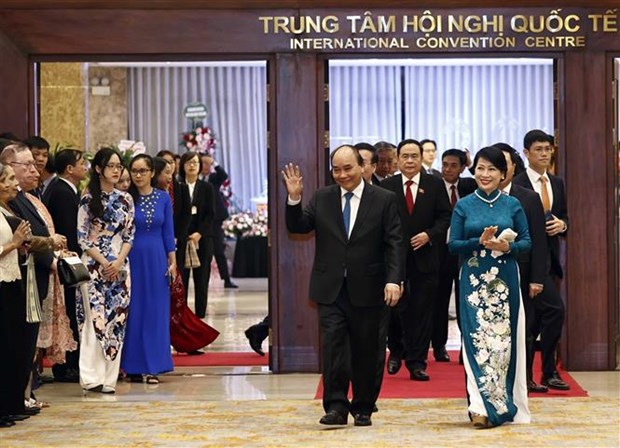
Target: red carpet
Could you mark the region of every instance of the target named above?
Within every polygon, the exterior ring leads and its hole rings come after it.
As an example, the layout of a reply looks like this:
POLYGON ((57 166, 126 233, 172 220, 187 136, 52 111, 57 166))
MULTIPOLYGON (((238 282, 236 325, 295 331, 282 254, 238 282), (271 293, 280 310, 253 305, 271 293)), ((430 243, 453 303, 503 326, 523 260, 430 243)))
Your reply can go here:
MULTIPOLYGON (((268 366, 268 353, 263 357, 253 352, 207 352, 203 355, 191 356, 184 354, 177 354, 173 355, 173 360, 175 367, 198 366, 204 367, 223 366, 268 366)), ((51 367, 51 363, 44 359, 43 364, 44 367, 51 367)))
POLYGON ((267 352, 264 357, 259 355, 254 352, 206 352, 205 354, 196 356, 191 356, 184 354, 173 355, 173 360, 175 367, 198 366, 208 367, 219 366, 267 366, 269 359, 267 352))
MULTIPOLYGON (((464 367, 458 364, 459 353, 453 350, 450 354, 452 361, 448 363, 436 363, 430 354, 429 358, 427 372, 432 379, 428 382, 421 382, 409 380, 409 371, 405 368, 404 364, 396 375, 385 374, 379 399, 396 398, 400 399, 419 398, 462 398, 466 397, 464 367)), ((571 376, 560 368, 560 374, 564 381, 570 385, 571 389, 567 391, 550 390, 546 393, 538 393, 530 394, 530 397, 584 397, 588 395, 571 376)), ((541 375, 540 354, 537 352, 534 364, 534 378, 538 381, 541 375)), ((315 398, 322 398, 323 388, 322 378, 320 379, 315 398)))

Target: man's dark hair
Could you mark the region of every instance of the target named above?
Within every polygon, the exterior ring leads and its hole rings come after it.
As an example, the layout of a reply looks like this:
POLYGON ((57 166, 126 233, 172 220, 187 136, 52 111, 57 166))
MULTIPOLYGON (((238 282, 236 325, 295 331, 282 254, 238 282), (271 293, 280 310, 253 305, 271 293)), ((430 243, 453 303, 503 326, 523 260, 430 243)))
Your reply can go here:
POLYGON ((358 151, 361 150, 366 150, 370 152, 371 154, 371 163, 373 164, 377 164, 378 162, 378 158, 377 149, 372 145, 368 143, 365 142, 361 142, 354 145, 354 146, 358 151))
POLYGON ((333 167, 333 159, 335 155, 340 149, 345 148, 349 148, 353 151, 359 166, 363 167, 364 163, 363 159, 359 153, 356 147, 346 144, 345 144, 338 147, 331 152, 330 157, 330 163, 333 167))
POLYGON ((68 166, 75 166, 79 160, 81 160, 83 156, 83 152, 79 150, 70 148, 66 148, 56 153, 54 157, 50 157, 49 160, 53 160, 53 169, 59 174, 64 174, 68 166))
POLYGON ((545 132, 536 128, 535 130, 531 130, 525 134, 523 144, 524 144, 524 148, 529 150, 534 142, 549 142, 549 135, 545 132))
POLYGON ((427 143, 432 143, 436 149, 437 147, 436 141, 429 139, 424 139, 420 141, 420 148, 421 146, 427 143))
POLYGON ((379 141, 375 143, 374 146, 377 150, 378 152, 379 150, 392 149, 392 150, 396 149, 396 145, 386 141, 379 141))
POLYGON ((36 148, 39 149, 44 149, 49 151, 50 147, 49 143, 44 138, 37 136, 31 136, 27 138, 22 142, 30 149, 36 148))
POLYGON ((420 151, 420 155, 422 155, 422 147, 420 142, 414 139, 405 139, 398 144, 397 149, 397 156, 400 156, 400 151, 402 147, 408 144, 414 144, 418 146, 420 151))
POLYGON ((515 148, 506 143, 502 142, 499 142, 492 145, 492 146, 497 148, 504 152, 509 154, 512 162, 515 166, 515 176, 526 170, 525 169, 525 166, 523 161, 515 148))
POLYGON ((555 139, 554 135, 551 134, 547 134, 549 143, 553 146, 555 146, 555 139))
POLYGON ((489 147, 485 147, 479 150, 476 154, 474 161, 474 170, 478 163, 481 158, 486 160, 496 167, 503 175, 504 179, 507 171, 507 164, 506 159, 501 149, 493 146, 489 147))
POLYGON ((442 162, 446 156, 453 156, 457 158, 458 159, 461 166, 462 166, 466 165, 467 161, 467 157, 465 151, 459 149, 453 148, 447 150, 443 152, 442 157, 442 162))

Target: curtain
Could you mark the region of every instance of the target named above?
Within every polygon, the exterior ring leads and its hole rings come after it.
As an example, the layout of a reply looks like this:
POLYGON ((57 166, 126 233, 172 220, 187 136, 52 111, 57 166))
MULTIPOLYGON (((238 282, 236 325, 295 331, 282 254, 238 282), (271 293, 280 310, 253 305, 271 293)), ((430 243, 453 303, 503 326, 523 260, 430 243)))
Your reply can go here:
POLYGON ((440 168, 442 151, 450 148, 469 149, 474 153, 482 147, 498 142, 506 142, 521 152, 523 137, 528 130, 539 128, 553 135, 553 68, 551 59, 523 60, 514 59, 458 60, 419 60, 338 60, 330 61, 329 75, 330 93, 330 145, 332 149, 340 144, 384 140, 396 143, 406 138, 423 139, 428 138, 436 141, 438 150, 435 168, 440 168))
POLYGON ((554 130, 553 87, 553 64, 549 63, 514 63, 498 65, 416 66, 405 67, 405 137, 419 140, 428 138, 436 141, 438 150, 434 168, 440 169, 442 152, 449 148, 468 149, 474 153, 479 149, 497 142, 506 142, 521 152, 523 148, 523 138, 526 132, 532 129, 541 129, 552 135, 554 130))
POLYGON ((183 110, 189 103, 200 102, 207 106, 209 113, 203 124, 214 130, 218 142, 214 157, 229 174, 234 203, 242 210, 255 209, 252 199, 266 194, 267 172, 266 65, 254 66, 133 67, 128 69, 129 139, 144 141, 149 153, 153 155, 163 148, 181 153, 186 150, 179 145, 183 133, 191 130, 191 123, 183 116, 183 110))
POLYGON ((401 130, 403 117, 401 111, 402 95, 400 66, 350 66, 330 65, 329 69, 330 131, 330 145, 332 149, 343 144, 354 144, 360 142, 365 142, 373 144, 381 140, 397 143, 401 140, 401 130))

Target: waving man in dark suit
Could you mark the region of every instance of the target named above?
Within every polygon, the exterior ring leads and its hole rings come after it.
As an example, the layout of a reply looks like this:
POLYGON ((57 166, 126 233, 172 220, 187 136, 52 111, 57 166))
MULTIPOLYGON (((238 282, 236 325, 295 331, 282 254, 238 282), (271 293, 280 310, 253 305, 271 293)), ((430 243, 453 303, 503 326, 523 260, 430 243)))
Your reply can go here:
POLYGON ((299 167, 290 164, 282 171, 288 193, 286 212, 287 229, 292 233, 304 233, 315 232, 315 255, 310 284, 310 299, 318 303, 318 314, 322 337, 323 375, 324 382, 323 405, 326 413, 319 422, 328 425, 346 425, 349 412, 353 415, 356 426, 371 426, 371 415, 376 399, 376 367, 381 351, 385 357, 385 345, 379 342, 380 321, 388 306, 395 306, 401 295, 400 285, 403 278, 403 266, 400 222, 398 216, 395 194, 362 181, 363 160, 355 148, 344 144, 332 152, 330 157, 335 184, 317 190, 303 210, 301 204, 303 185, 299 167), (352 403, 346 398, 350 382, 353 388, 352 403))

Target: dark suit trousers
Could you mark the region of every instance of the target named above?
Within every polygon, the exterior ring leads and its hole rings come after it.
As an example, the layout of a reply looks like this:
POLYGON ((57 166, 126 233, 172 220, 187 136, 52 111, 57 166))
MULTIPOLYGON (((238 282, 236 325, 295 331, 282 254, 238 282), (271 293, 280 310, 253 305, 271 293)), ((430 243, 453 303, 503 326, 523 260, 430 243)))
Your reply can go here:
POLYGON ((453 284, 455 288, 455 296, 458 308, 459 287, 458 280, 458 257, 449 253, 445 245, 440 251, 440 268, 434 308, 433 327, 431 340, 433 349, 440 349, 446 345, 448 337, 448 315, 449 305, 453 284))
POLYGON ((387 312, 386 324, 387 336, 387 346, 390 352, 390 356, 398 358, 403 358, 405 350, 404 348, 403 331, 398 308, 390 308, 387 312))
POLYGON ((216 261, 221 278, 226 281, 230 281, 230 276, 228 266, 228 264, 225 253, 224 232, 222 228, 222 221, 218 221, 213 223, 213 251, 214 257, 216 261))
POLYGON ((26 321, 26 306, 24 292, 20 281, 13 282, 0 282, 0 353, 2 353, 3 365, 0 369, 0 417, 12 414, 24 414, 24 395, 32 366, 32 357, 29 357, 29 343, 26 339, 26 321))
MULTIPOLYGON (((76 288, 71 288, 64 286, 65 301, 65 305, 67 316, 68 317, 74 340, 78 341, 79 344, 80 338, 76 314, 76 288)), ((52 366, 52 371, 55 377, 61 377, 65 375, 68 368, 74 369, 77 372, 79 372, 79 355, 80 351, 78 346, 77 350, 70 352, 66 352, 66 364, 56 364, 52 366)))
POLYGON ((399 311, 404 334, 405 358, 407 367, 411 372, 415 369, 425 369, 432 332, 434 305, 433 301, 436 293, 438 277, 436 272, 423 273, 418 271, 410 257, 407 263, 407 282, 403 299, 399 305, 399 311))
POLYGON ((529 296, 529 275, 524 274, 521 280, 521 287, 526 317, 526 350, 528 379, 531 379, 534 354, 534 342, 539 335, 541 352, 543 377, 550 377, 556 370, 556 349, 561 336, 565 313, 565 307, 554 280, 550 275, 546 276, 543 286, 543 291, 532 300, 529 296))
POLYGON ((357 307, 352 305, 345 284, 342 288, 335 302, 331 304, 318 304, 318 315, 321 332, 322 344, 323 378, 324 389, 323 396, 323 404, 325 411, 335 410, 342 413, 363 414, 371 414, 376 398, 376 375, 379 350, 385 351, 385 346, 379 344, 382 313, 384 305, 369 307, 357 307), (350 404, 347 396, 350 382, 353 390, 353 399, 350 404))
MULTIPOLYGON (((379 348, 376 378, 375 383, 375 401, 378 399, 384 375, 386 360, 386 339, 391 319, 399 323, 399 316, 395 313, 395 309, 387 306, 385 306, 382 311, 381 318, 379 338, 379 348)), ((398 339, 402 340, 402 333, 398 339)), ((400 322, 398 327, 400 330, 400 322)), ((390 355, 392 355, 392 351, 390 351, 390 355)))
MULTIPOLYGON (((195 314, 200 318, 205 318, 208 299, 208 288, 211 270, 211 260, 213 256, 213 243, 211 237, 203 237, 199 242, 197 253, 201 263, 200 267, 191 269, 193 274, 195 291, 195 314)), ((182 278, 185 288, 186 299, 187 298, 190 273, 190 269, 182 268, 182 278)), ((184 255, 181 257, 177 257, 177 259, 181 258, 183 261, 179 266, 184 266, 184 261, 184 255)))

